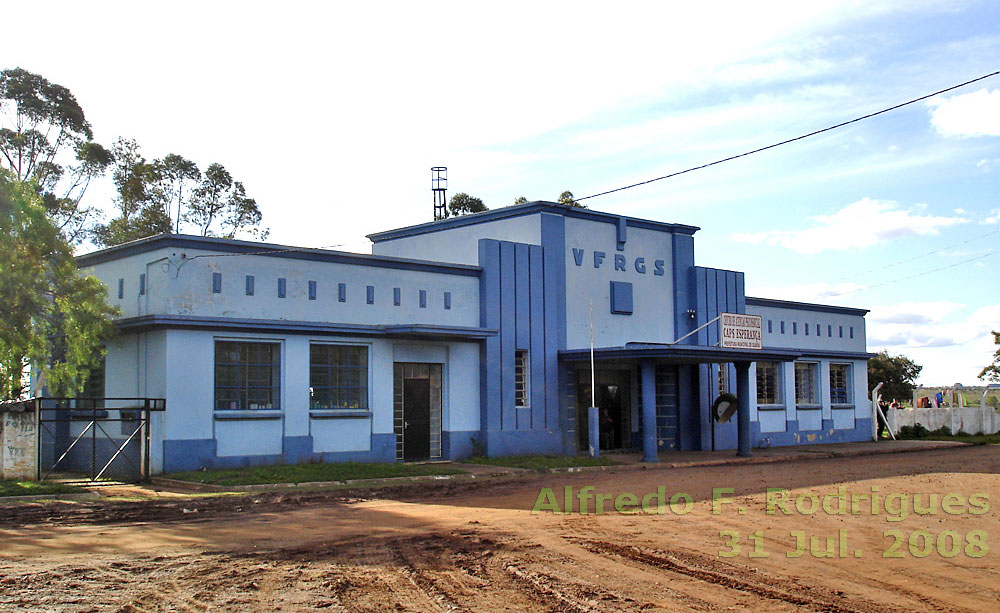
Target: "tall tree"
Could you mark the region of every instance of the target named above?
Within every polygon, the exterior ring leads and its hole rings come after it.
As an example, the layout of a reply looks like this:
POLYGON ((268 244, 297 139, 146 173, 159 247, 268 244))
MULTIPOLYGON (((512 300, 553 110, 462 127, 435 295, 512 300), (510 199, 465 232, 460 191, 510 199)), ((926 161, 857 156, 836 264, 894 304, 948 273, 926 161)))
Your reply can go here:
MULTIPOLYGON (((998 347, 994 355, 993 363, 983 368, 978 377, 987 381, 995 383, 1000 383, 1000 347, 998 347)), ((992 331, 994 338, 995 344, 1000 345, 1000 332, 992 331)))
POLYGON ((92 130, 79 103, 67 88, 50 82, 43 77, 19 68, 0 71, 0 167, 6 166, 13 174, 15 180, 31 181, 42 194, 47 212, 67 238, 75 242, 84 238, 88 227, 98 214, 97 208, 80 206, 91 179, 104 173, 111 160, 110 152, 92 141, 92 130), (74 155, 75 161, 62 164, 63 154, 74 155))
POLYGON ((480 198, 474 197, 462 192, 453 195, 449 202, 449 212, 451 216, 457 216, 482 212, 489 210, 480 198))
POLYGON ((163 169, 158 162, 148 162, 141 152, 140 145, 133 139, 118 138, 112 150, 114 159, 112 177, 116 192, 114 202, 119 214, 110 223, 98 225, 94 232, 96 241, 103 246, 111 246, 157 234, 171 232, 172 226, 167 208, 167 198, 163 190, 163 169))
POLYGON ((264 239, 268 234, 268 230, 259 226, 262 216, 255 200, 247 196, 243 183, 234 180, 230 173, 219 163, 213 163, 206 169, 199 185, 195 188, 187 210, 183 217, 184 221, 194 224, 202 236, 212 236, 218 234, 227 238, 233 238, 239 233, 246 233, 254 237, 264 239))
POLYGON ((518 205, 525 204, 529 202, 527 198, 523 196, 518 196, 515 200, 513 204, 518 205))
POLYGON ((878 383, 884 384, 880 391, 882 398, 889 400, 896 400, 901 402, 912 398, 916 380, 923 367, 903 355, 890 355, 887 351, 882 351, 868 361, 868 390, 869 396, 878 383))
POLYGON ((180 233, 180 224, 183 213, 183 206, 185 202, 185 191, 194 183, 201 179, 201 172, 195 163, 176 154, 168 154, 163 159, 158 161, 160 167, 161 180, 165 183, 164 191, 168 199, 169 209, 174 209, 173 204, 176 203, 176 214, 174 218, 174 231, 180 233))
POLYGON ((586 206, 581 204, 575 200, 572 192, 567 190, 561 193, 558 199, 558 203, 567 206, 575 207, 580 208, 587 208, 586 206))
POLYGON ((89 372, 101 355, 101 343, 113 333, 111 318, 118 311, 106 302, 107 289, 99 280, 83 273, 76 266, 72 248, 48 218, 36 186, 16 179, 12 172, 0 168, 0 310, 4 315, 0 320, 0 398, 17 399, 25 395, 28 369, 43 379, 51 395, 67 395, 81 391, 89 372))

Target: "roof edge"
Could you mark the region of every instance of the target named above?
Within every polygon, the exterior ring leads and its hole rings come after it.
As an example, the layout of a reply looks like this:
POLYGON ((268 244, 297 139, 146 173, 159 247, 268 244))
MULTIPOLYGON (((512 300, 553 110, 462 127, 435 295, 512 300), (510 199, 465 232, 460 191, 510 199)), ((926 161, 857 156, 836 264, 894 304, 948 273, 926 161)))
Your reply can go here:
POLYGON ((396 229, 368 234, 367 238, 375 243, 456 228, 543 212, 616 224, 619 218, 625 218, 627 226, 691 235, 698 231, 699 227, 682 224, 659 222, 576 207, 545 201, 535 201, 524 204, 507 206, 483 212, 419 224, 396 229))
POLYGON ((787 308, 801 310, 823 312, 846 314, 863 316, 870 311, 866 309, 809 303, 747 296, 745 299, 747 305, 780 308, 787 308))

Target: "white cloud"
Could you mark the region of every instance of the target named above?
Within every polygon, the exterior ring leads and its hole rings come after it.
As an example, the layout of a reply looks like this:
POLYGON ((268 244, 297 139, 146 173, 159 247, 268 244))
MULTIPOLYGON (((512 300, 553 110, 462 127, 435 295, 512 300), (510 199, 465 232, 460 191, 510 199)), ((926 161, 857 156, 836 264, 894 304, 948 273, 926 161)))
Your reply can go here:
POLYGON ((994 209, 990 212, 990 216, 985 219, 983 224, 993 224, 1000 223, 1000 209, 994 209))
POLYGON ((962 305, 945 301, 936 301, 874 307, 868 317, 868 347, 870 351, 886 349, 893 353, 903 353, 925 367, 919 381, 926 384, 950 384, 956 382, 975 385, 977 375, 996 350, 990 331, 1000 329, 1000 304, 983 306, 962 318, 962 305), (916 315, 925 314, 929 321, 917 321, 918 317, 913 317, 911 321, 901 321, 907 314, 916 315))
POLYGON ((734 234, 732 238, 741 242, 785 247, 799 253, 814 254, 827 250, 842 251, 865 248, 893 238, 918 235, 936 235, 941 228, 968 222, 964 217, 950 217, 920 214, 912 210, 902 209, 893 202, 863 198, 830 215, 815 216, 808 218, 816 223, 812 227, 799 230, 776 230, 734 234))
POLYGON ((975 166, 985 173, 989 173, 996 168, 1000 168, 1000 158, 984 158, 977 163, 975 166))
POLYGON ((928 103, 931 108, 931 122, 937 131, 945 137, 1000 136, 1000 89, 990 90, 984 88, 977 91, 941 99, 933 99, 928 103))

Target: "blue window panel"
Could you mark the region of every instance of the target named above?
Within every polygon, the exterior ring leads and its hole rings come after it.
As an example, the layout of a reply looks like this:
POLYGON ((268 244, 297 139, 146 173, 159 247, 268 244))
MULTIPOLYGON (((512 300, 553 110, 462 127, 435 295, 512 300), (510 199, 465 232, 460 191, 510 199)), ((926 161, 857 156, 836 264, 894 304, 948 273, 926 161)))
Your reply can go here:
POLYGON ((401 288, 395 287, 393 290, 393 302, 394 306, 400 306, 401 302, 401 288))
POLYGON ((821 336, 821 325, 817 323, 816 326, 816 336, 821 336))
POLYGON ((451 293, 449 292, 444 292, 444 309, 446 310, 450 310, 451 308, 451 293))
POLYGON ((370 305, 374 304, 375 298, 375 287, 369 284, 366 288, 366 302, 370 305))
POLYGON ((805 336, 809 336, 810 332, 810 325, 806 322, 803 327, 805 336))
POLYGON ((118 283, 118 297, 119 299, 123 299, 124 295, 124 280, 123 278, 119 278, 118 283))
POLYGON ((146 277, 145 273, 141 273, 139 277, 139 295, 145 295, 146 291, 146 277))
POLYGON ((849 329, 850 334, 850 338, 853 339, 854 337, 854 329, 855 328, 851 327, 849 329))
POLYGON ((768 329, 768 333, 773 333, 773 322, 772 320, 768 320, 768 324, 767 325, 768 329))
POLYGON ((338 302, 346 302, 346 294, 347 288, 346 283, 338 283, 338 302))
POLYGON ((832 337, 832 325, 828 325, 828 337, 832 337))
POLYGON ((426 290, 419 290, 419 308, 426 308, 427 296, 426 290))
POLYGON ((246 275, 245 280, 245 292, 247 296, 253 296, 255 291, 255 277, 252 275, 246 275))
POLYGON ((633 313, 633 285, 629 282, 611 281, 610 289, 611 297, 611 313, 615 314, 630 315, 633 313))
POLYGON ((797 335, 797 322, 792 322, 792 333, 793 335, 797 335))
POLYGON ((310 280, 308 283, 308 300, 317 300, 317 282, 314 280, 310 280))
POLYGON ((843 326, 839 326, 839 337, 842 338, 843 338, 843 326))
POLYGON ((222 274, 218 272, 214 272, 212 279, 212 293, 221 293, 222 289, 222 274))
POLYGON ((279 278, 278 281, 277 294, 279 298, 286 298, 286 289, 287 283, 285 278, 279 278))
POLYGON ((780 332, 781 334, 785 334, 785 323, 782 319, 782 321, 780 321, 780 332))

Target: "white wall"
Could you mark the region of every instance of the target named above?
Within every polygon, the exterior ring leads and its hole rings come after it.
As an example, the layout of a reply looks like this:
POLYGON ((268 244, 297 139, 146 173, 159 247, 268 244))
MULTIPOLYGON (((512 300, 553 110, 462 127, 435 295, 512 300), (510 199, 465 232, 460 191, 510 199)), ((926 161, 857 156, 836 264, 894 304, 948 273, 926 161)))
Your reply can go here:
POLYGON ((674 340, 672 250, 672 233, 628 227, 624 251, 617 251, 617 229, 616 224, 566 217, 566 323, 567 349, 588 348, 590 340, 589 312, 591 299, 594 307, 594 340, 597 347, 620 346, 630 342, 669 342, 674 340), (610 310, 610 281, 631 282, 633 287, 633 315, 612 314, 610 310), (625 271, 615 269, 615 255, 625 257, 625 271), (595 267, 594 251, 606 254, 599 267, 595 267), (637 271, 635 261, 642 257, 646 272, 642 274, 637 271), (664 275, 655 275, 655 263, 662 259, 664 275), (584 251, 579 266, 573 249, 584 251))
POLYGON ((434 232, 373 243, 372 254, 401 257, 418 257, 422 259, 446 262, 479 265, 478 241, 485 238, 532 244, 541 244, 541 229, 540 214, 537 213, 453 228, 443 228, 434 232))

